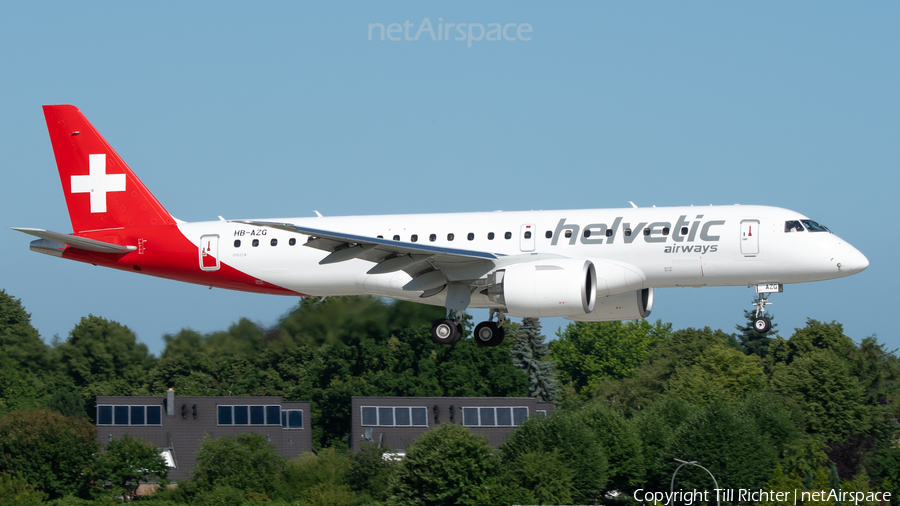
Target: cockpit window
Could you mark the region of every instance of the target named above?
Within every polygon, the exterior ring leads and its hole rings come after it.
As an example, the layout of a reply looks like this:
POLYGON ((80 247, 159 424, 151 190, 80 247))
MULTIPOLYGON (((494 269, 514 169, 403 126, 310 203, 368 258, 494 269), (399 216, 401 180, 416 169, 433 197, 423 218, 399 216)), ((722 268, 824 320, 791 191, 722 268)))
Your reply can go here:
POLYGON ((802 220, 803 225, 811 232, 831 232, 828 228, 812 220, 802 220))
POLYGON ((799 220, 791 220, 785 222, 785 227, 784 231, 786 232, 796 232, 794 231, 800 232, 805 231, 799 220))

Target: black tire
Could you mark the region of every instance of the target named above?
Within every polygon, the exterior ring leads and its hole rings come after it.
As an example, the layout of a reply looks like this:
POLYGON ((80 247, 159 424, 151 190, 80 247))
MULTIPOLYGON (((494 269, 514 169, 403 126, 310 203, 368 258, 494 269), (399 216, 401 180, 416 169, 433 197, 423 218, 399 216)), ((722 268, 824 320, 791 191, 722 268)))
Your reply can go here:
POLYGON ((771 322, 768 318, 764 317, 760 317, 755 319, 753 323, 753 327, 756 332, 761 333, 765 333, 771 330, 771 326, 772 326, 771 322))
POLYGON ((488 320, 477 325, 473 337, 477 345, 491 347, 499 345, 503 340, 505 336, 505 332, 503 328, 496 323, 488 320))
POLYGON ((447 345, 456 343, 460 339, 461 335, 456 323, 452 320, 448 319, 441 319, 434 322, 431 329, 431 339, 437 344, 447 345))

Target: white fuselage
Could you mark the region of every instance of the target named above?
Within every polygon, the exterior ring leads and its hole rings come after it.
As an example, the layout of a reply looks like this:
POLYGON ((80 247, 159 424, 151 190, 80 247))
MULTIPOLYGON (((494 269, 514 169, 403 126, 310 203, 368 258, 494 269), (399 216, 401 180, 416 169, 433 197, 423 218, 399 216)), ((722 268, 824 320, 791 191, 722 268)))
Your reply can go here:
MULTIPOLYGON (((649 208, 330 217, 270 219, 300 226, 410 243, 493 253, 508 261, 527 261, 527 256, 573 258, 624 265, 643 288, 751 285, 763 283, 801 283, 849 276, 866 268, 869 262, 858 250, 832 233, 805 230, 786 232, 787 221, 807 219, 802 214, 769 206, 724 206, 649 208)), ((443 306, 445 293, 422 299, 421 292, 402 289, 413 278, 403 270, 384 274, 365 274, 375 264, 361 259, 318 265, 328 252, 302 246, 308 237, 298 233, 231 222, 179 223, 179 229, 193 244, 201 244, 201 237, 218 236, 218 258, 232 267, 264 281, 303 294, 317 296, 370 294, 443 306)), ((498 307, 485 295, 473 292, 470 307, 498 307)))

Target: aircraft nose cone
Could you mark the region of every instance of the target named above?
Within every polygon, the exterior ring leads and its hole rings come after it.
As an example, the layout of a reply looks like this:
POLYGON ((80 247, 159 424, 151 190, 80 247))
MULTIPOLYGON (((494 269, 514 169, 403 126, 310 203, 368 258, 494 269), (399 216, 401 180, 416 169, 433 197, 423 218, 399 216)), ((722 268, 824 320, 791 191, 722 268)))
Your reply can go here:
POLYGON ((851 246, 849 252, 844 257, 839 268, 840 270, 849 274, 854 274, 865 270, 869 265, 868 259, 860 252, 851 246))

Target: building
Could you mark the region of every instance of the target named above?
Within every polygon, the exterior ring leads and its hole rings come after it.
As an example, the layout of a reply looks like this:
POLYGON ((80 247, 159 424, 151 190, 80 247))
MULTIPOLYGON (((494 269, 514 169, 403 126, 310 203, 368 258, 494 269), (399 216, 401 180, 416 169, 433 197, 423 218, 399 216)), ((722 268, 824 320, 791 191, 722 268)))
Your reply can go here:
POLYGON ((351 397, 351 447, 358 448, 361 443, 368 440, 382 443, 402 455, 406 446, 423 433, 445 423, 458 423, 468 428, 474 433, 486 436, 491 447, 497 447, 505 441, 509 433, 530 416, 546 416, 553 411, 553 403, 541 402, 529 397, 355 397, 351 397))
POLYGON ((305 451, 312 451, 312 439, 309 424, 311 409, 308 401, 287 402, 276 396, 236 397, 176 397, 174 391, 170 389, 167 396, 96 396, 96 420, 98 441, 104 445, 113 439, 128 434, 159 446, 170 467, 169 478, 174 482, 185 480, 197 462, 195 456, 205 435, 213 438, 244 433, 261 434, 275 447, 279 455, 292 459, 305 451))

